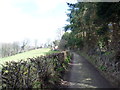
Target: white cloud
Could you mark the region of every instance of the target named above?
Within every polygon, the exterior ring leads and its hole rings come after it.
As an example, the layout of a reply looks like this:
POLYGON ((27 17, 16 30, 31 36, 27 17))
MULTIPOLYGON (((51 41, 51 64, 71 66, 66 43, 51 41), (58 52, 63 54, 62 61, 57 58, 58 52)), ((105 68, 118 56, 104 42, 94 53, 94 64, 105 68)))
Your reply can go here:
MULTIPOLYGON (((36 39, 38 39, 43 42, 47 40, 49 38, 54 39, 56 36, 56 30, 59 28, 63 27, 66 22, 66 17, 64 13, 64 10, 62 16, 59 15, 55 17, 47 15, 47 17, 40 17, 42 16, 36 17, 32 16, 31 14, 22 12, 22 9, 25 9, 21 7, 15 7, 15 4, 18 3, 22 3, 31 2, 35 4, 38 8, 37 7, 36 14, 40 15, 38 14, 41 13, 45 13, 54 9, 56 9, 57 5, 61 3, 66 2, 65 0, 0 0, 0 42, 13 42, 11 41, 21 40, 25 38, 36 39)), ((58 11, 59 13, 59 10, 56 10, 56 12, 58 11)))
MULTIPOLYGON (((57 0, 42 0, 41 2, 40 0, 35 0, 36 3, 39 8, 38 12, 43 12, 44 13, 44 12, 47 12, 52 9, 55 8, 56 6, 59 2, 57 2, 57 0)), ((59 1, 59 0, 58 1, 59 1)))

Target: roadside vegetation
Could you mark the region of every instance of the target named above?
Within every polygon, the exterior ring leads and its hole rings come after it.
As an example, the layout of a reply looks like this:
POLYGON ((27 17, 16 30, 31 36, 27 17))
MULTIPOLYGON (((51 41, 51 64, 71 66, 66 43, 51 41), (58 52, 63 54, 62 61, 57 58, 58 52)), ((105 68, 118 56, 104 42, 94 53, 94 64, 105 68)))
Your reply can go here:
POLYGON ((68 17, 67 21, 70 23, 64 27, 65 31, 66 31, 62 38, 60 42, 60 47, 64 49, 68 49, 76 51, 78 51, 81 53, 85 53, 83 54, 86 58, 86 55, 91 58, 91 62, 94 62, 100 70, 105 72, 107 74, 106 76, 110 77, 109 80, 118 86, 120 86, 120 43, 120 2, 100 2, 102 3, 95 2, 87 3, 89 2, 83 3, 85 2, 79 2, 75 4, 67 3, 69 7, 67 15, 68 17))
MULTIPOLYGON (((17 61, 15 62, 22 60, 20 59, 25 60, 28 58, 31 58, 43 55, 55 53, 60 52, 58 51, 51 51, 51 49, 47 48, 40 48, 42 49, 37 49, 29 51, 28 51, 21 53, 15 55, 2 58, 0 58, 0 64, 4 64, 6 63, 4 62, 17 61)), ((1 68, 1 65, 0 66, 1 68)))
MULTIPOLYGON (((17 88, 21 87, 26 88, 38 88, 42 89, 49 88, 53 88, 53 87, 57 88, 56 85, 59 86, 60 80, 62 76, 67 68, 70 61, 72 57, 69 53, 65 53, 57 51, 58 47, 61 50, 69 50, 77 52, 89 59, 100 71, 104 73, 105 77, 114 85, 117 87, 120 87, 120 33, 120 2, 108 2, 110 3, 103 2, 99 3, 97 2, 93 3, 83 2, 79 2, 74 4, 68 3, 67 4, 69 8, 67 13, 68 19, 66 20, 70 23, 64 27, 65 32, 60 41, 58 40, 57 42, 57 40, 53 42, 54 46, 53 51, 47 48, 37 47, 30 47, 28 46, 28 42, 27 40, 22 42, 22 46, 18 46, 20 45, 16 43, 10 44, 2 44, 1 48, 0 57, 0 64, 3 64, 2 73, 2 86, 5 88, 17 88), (17 48, 12 48, 15 47, 17 48), (9 63, 4 63, 7 62, 9 63)), ((52 45, 47 45, 52 48, 52 45)))
POLYGON ((43 49, 39 49, 28 51, 23 53, 8 57, 1 59, 1 60, 5 61, 3 62, 5 63, 1 62, 2 66, 0 74, 1 74, 0 87, 3 88, 38 88, 42 89, 49 88, 60 88, 61 86, 61 80, 63 76, 65 71, 67 70, 68 64, 70 62, 71 58, 69 52, 51 51, 50 49, 46 48, 41 48, 43 49), (4 62, 7 61, 6 63, 4 62))

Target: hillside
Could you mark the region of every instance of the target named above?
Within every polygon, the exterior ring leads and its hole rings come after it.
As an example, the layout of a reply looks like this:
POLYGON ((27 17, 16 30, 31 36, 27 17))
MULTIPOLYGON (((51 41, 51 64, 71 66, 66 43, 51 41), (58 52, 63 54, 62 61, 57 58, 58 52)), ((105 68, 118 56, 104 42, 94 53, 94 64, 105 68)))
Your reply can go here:
MULTIPOLYGON (((38 49, 25 52, 21 53, 11 56, 3 58, 0 58, 0 64, 3 64, 6 62, 13 61, 18 61, 22 59, 25 59, 34 57, 47 54, 56 52, 58 51, 52 51, 48 48, 41 48, 43 49, 38 49)), ((1 68, 1 65, 0 66, 1 68)))

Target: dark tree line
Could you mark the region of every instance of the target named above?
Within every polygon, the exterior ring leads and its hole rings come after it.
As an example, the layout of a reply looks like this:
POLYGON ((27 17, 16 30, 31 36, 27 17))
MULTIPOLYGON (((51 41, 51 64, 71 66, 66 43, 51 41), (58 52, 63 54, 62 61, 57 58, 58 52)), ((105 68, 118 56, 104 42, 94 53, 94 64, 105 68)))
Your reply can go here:
POLYGON ((86 2, 88 3, 78 2, 80 3, 73 4, 67 3, 69 7, 68 11, 70 12, 67 14, 68 18, 67 21, 71 24, 69 24, 64 27, 65 29, 65 31, 71 30, 71 33, 66 32, 63 36, 62 39, 67 41, 67 44, 65 44, 65 47, 68 47, 72 49, 80 49, 85 51, 89 53, 89 54, 96 53, 94 52, 98 50, 106 52, 108 51, 112 52, 113 51, 117 53, 120 51, 120 3, 115 2, 107 3, 103 2, 99 3, 92 3, 86 2))
POLYGON ((63 49, 69 49, 77 51, 84 53, 86 57, 88 56, 91 61, 92 62, 101 70, 106 72, 108 77, 111 77, 108 75, 114 76, 114 78, 109 78, 109 80, 112 79, 111 81, 118 86, 120 86, 120 82, 119 84, 118 81, 115 80, 120 80, 118 77, 120 77, 120 2, 90 2, 79 2, 75 4, 67 3, 69 7, 67 15, 68 17, 67 21, 70 23, 64 27, 65 31, 66 31, 61 40, 60 43, 59 47, 60 47, 63 49), (72 31, 70 32, 67 31, 72 31))
POLYGON ((115 70, 117 66, 117 71, 120 71, 120 2, 108 2, 110 3, 104 2, 99 3, 97 2, 79 2, 75 4, 73 4, 67 3, 69 7, 67 15, 68 17, 67 21, 70 23, 64 27, 65 31, 66 31, 64 35, 62 37, 59 47, 61 47, 63 49, 68 49, 80 51, 85 53, 90 56, 94 56, 99 57, 97 62, 101 61, 103 64, 103 65, 107 65, 106 67, 110 66, 114 67, 114 71, 115 70), (67 32, 70 31, 72 32, 67 32), (104 59, 104 63, 103 62, 104 59))

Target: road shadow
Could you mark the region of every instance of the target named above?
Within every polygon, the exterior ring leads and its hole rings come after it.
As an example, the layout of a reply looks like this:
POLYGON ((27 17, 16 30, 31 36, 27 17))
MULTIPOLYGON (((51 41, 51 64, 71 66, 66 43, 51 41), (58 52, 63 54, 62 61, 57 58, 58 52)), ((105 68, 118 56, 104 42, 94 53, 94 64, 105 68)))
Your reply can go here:
POLYGON ((100 71, 95 70, 97 69, 95 68, 86 60, 85 59, 85 58, 78 55, 74 53, 74 58, 69 65, 68 69, 63 78, 62 85, 63 88, 113 88, 105 78, 103 77, 102 76, 99 72, 100 71))

